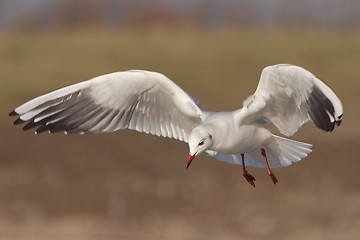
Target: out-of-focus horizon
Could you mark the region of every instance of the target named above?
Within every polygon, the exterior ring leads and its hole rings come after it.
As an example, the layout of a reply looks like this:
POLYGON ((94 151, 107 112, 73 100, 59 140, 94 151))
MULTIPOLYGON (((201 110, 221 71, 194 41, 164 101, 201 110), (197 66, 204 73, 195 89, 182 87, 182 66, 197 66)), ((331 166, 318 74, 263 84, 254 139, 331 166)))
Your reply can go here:
POLYGON ((224 27, 235 27, 239 26, 254 27, 262 29, 267 29, 283 27, 288 28, 296 27, 329 30, 347 30, 360 28, 360 16, 358 12, 360 8, 360 0, 348 0, 344 1, 332 0, 256 0, 246 1, 224 0, 220 1, 210 0, 185 1, 179 0, 155 0, 151 1, 143 0, 65 0, 61 1, 53 0, 1 0, 0 5, 0 32, 19 30, 38 30, 49 31, 77 27, 95 27, 117 29, 122 27, 157 26, 171 27, 182 26, 195 26, 216 29, 224 27))

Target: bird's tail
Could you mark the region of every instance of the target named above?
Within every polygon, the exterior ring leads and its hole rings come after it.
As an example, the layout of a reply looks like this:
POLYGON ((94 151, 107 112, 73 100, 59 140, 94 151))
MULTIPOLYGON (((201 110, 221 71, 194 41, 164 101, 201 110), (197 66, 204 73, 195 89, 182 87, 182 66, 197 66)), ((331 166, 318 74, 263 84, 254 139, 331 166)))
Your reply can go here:
MULTIPOLYGON (((273 135, 273 139, 270 143, 263 147, 265 150, 269 164, 270 168, 276 168, 288 166, 305 158, 312 152, 311 148, 312 146, 311 144, 305 143, 284 138, 279 136, 273 135)), ((244 154, 245 158, 245 166, 251 166, 260 168, 264 168, 266 167, 260 148, 244 154)), ((219 160, 227 162, 233 164, 241 164, 241 154, 237 155, 223 154, 212 151, 207 151, 208 155, 215 157, 219 160)))
POLYGON ((279 167, 283 167, 288 166, 295 162, 297 162, 307 157, 312 151, 312 144, 305 143, 284 138, 279 136, 273 135, 274 141, 264 147, 267 155, 270 167, 274 168, 279 167))

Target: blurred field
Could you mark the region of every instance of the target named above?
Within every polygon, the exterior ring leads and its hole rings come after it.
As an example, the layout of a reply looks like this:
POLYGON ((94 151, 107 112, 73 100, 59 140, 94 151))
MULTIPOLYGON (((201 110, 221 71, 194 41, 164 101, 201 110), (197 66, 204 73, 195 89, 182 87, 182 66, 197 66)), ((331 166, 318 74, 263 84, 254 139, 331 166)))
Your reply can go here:
POLYGON ((234 31, 230 30, 213 32, 187 30, 177 31, 152 30, 143 32, 133 31, 118 33, 101 31, 67 32, 20 35, 16 34, 0 36, 0 142, 0 239, 232 239, 357 239, 360 235, 360 165, 359 156, 360 136, 359 117, 360 33, 299 32, 285 31, 274 32, 234 31), (273 186, 264 169, 249 169, 257 179, 257 187, 253 188, 244 180, 240 167, 226 164, 204 155, 195 160, 190 170, 184 171, 188 152, 187 145, 176 141, 127 131, 101 135, 65 136, 61 134, 36 136, 31 132, 22 132, 21 128, 13 126, 7 114, 23 102, 51 90, 105 73, 130 69, 144 69, 162 72, 199 99, 206 110, 232 110, 240 107, 243 99, 255 90, 262 68, 275 63, 293 63, 307 68, 330 85, 343 101, 345 111, 343 125, 330 135, 307 125, 292 138, 314 144, 314 152, 305 160, 289 167, 275 170, 280 184, 273 186))

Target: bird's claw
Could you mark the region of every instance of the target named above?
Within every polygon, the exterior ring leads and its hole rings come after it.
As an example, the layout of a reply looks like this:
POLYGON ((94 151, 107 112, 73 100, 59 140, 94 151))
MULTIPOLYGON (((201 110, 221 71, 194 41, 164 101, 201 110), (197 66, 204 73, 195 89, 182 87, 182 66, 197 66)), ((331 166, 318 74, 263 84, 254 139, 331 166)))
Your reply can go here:
POLYGON ((256 180, 251 174, 250 175, 247 171, 243 173, 244 178, 248 181, 246 182, 250 182, 248 183, 251 184, 254 188, 255 186, 254 180, 255 182, 256 180))

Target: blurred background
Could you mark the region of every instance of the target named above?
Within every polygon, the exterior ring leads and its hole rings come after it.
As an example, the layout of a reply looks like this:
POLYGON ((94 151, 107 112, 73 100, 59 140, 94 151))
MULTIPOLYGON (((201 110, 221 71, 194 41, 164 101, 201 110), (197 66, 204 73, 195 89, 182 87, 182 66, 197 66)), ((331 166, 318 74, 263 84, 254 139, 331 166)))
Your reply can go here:
POLYGON ((360 0, 242 0, 198 0, 192 1, 166 0, 0 0, 0 239, 256 239, 357 239, 360 235, 360 164, 359 157, 360 135, 359 118, 360 0), (111 134, 85 135, 42 134, 37 136, 13 125, 8 113, 24 102, 52 90, 106 73, 131 69, 143 69, 161 72, 173 79, 177 84, 198 98, 206 110, 233 110, 240 107, 243 99, 255 91, 261 71, 266 66, 279 63, 291 63, 305 67, 331 86, 343 101, 345 114, 343 124, 331 134, 324 133, 308 123, 292 138, 314 144, 314 152, 303 161, 289 167, 273 170, 280 181, 275 187, 263 169, 249 169, 256 178, 256 188, 251 187, 242 176, 241 167, 217 161, 204 155, 198 157, 189 170, 184 170, 189 148, 184 143, 125 130, 111 134))

